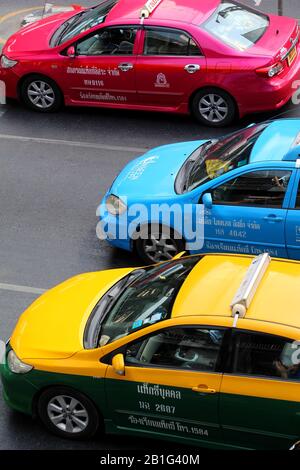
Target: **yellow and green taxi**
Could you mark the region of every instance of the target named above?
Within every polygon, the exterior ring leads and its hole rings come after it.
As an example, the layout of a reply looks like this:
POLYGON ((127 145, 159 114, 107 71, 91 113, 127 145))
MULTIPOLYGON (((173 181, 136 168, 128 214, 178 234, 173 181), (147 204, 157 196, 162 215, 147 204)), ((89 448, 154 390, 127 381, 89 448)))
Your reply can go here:
POLYGON ((300 436, 300 317, 298 293, 300 282, 300 262, 271 259, 266 253, 256 257, 218 254, 186 257, 178 255, 176 259, 150 267, 134 269, 118 269, 80 275, 67 281, 44 294, 23 313, 7 346, 1 370, 5 400, 13 409, 40 417, 46 427, 58 435, 77 439, 90 437, 100 428, 110 433, 153 437, 207 447, 257 449, 282 449, 297 448, 300 436))

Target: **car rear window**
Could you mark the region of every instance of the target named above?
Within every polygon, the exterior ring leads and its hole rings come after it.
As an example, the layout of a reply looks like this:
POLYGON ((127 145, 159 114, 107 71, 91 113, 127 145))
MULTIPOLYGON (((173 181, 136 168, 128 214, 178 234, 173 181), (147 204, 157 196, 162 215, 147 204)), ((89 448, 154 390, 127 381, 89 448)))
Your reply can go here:
POLYGON ((213 14, 205 23, 201 25, 204 29, 220 40, 224 43, 235 49, 243 51, 246 50, 255 44, 264 34, 268 28, 269 24, 269 20, 268 16, 250 9, 242 5, 229 1, 223 0, 219 6, 213 14))

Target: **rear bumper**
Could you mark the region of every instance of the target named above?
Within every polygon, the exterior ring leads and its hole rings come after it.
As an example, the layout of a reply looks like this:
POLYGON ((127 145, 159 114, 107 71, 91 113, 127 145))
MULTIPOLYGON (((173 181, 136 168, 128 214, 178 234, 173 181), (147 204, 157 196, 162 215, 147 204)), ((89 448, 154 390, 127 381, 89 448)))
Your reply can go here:
POLYGON ((272 79, 268 79, 257 76, 253 78, 254 82, 251 87, 245 86, 246 93, 238 99, 238 101, 240 112, 240 118, 249 113, 277 110, 283 106, 296 94, 297 90, 300 86, 300 47, 299 47, 296 61, 289 72, 282 76, 279 76, 272 79))

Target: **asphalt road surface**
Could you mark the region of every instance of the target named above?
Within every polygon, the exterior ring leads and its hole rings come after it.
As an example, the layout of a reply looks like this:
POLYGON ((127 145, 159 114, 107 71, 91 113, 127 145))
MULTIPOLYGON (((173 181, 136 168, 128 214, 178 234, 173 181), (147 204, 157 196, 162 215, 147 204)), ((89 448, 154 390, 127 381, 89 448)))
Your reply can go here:
MULTIPOLYGON (((96 239, 96 207, 111 181, 125 164, 148 148, 167 143, 211 137, 225 132, 212 130, 200 126, 188 117, 120 111, 82 109, 66 109, 58 114, 42 116, 26 110, 16 103, 0 108, 0 339, 8 338, 20 313, 37 297, 37 289, 46 289, 77 273, 138 264, 138 260, 131 255, 114 250, 96 239)), ((148 440, 125 437, 97 436, 93 441, 78 443, 58 439, 49 434, 38 422, 33 422, 30 418, 11 412, 0 397, 0 449, 142 449, 146 450, 175 449, 173 445, 148 440)), ((2 0, 0 4, 0 37, 3 41, 15 30, 26 10, 38 7, 43 3, 36 0, 2 0)), ((278 8, 288 15, 300 18, 299 0, 261 0, 260 9, 276 12, 278 8)), ((300 116, 300 107, 289 105, 283 111, 287 111, 289 116, 300 116)), ((239 126, 267 118, 270 114, 248 117, 239 126)), ((84 0, 81 4, 90 5, 97 2, 84 0)), ((246 0, 247 5, 255 4, 255 0, 246 0)))

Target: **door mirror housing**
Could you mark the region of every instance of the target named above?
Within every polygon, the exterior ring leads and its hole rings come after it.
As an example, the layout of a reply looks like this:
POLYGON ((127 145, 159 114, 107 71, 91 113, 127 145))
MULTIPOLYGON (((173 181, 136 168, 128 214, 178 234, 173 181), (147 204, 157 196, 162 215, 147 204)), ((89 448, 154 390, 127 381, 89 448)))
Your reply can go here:
POLYGON ((67 50, 67 56, 70 58, 75 58, 76 54, 76 51, 74 46, 70 46, 67 50))
POLYGON ((122 353, 115 355, 112 360, 112 365, 114 372, 118 375, 124 376, 125 374, 125 366, 124 357, 122 353))
POLYGON ((213 203, 211 193, 205 193, 202 198, 202 201, 205 207, 205 208, 210 209, 212 208, 213 203))

